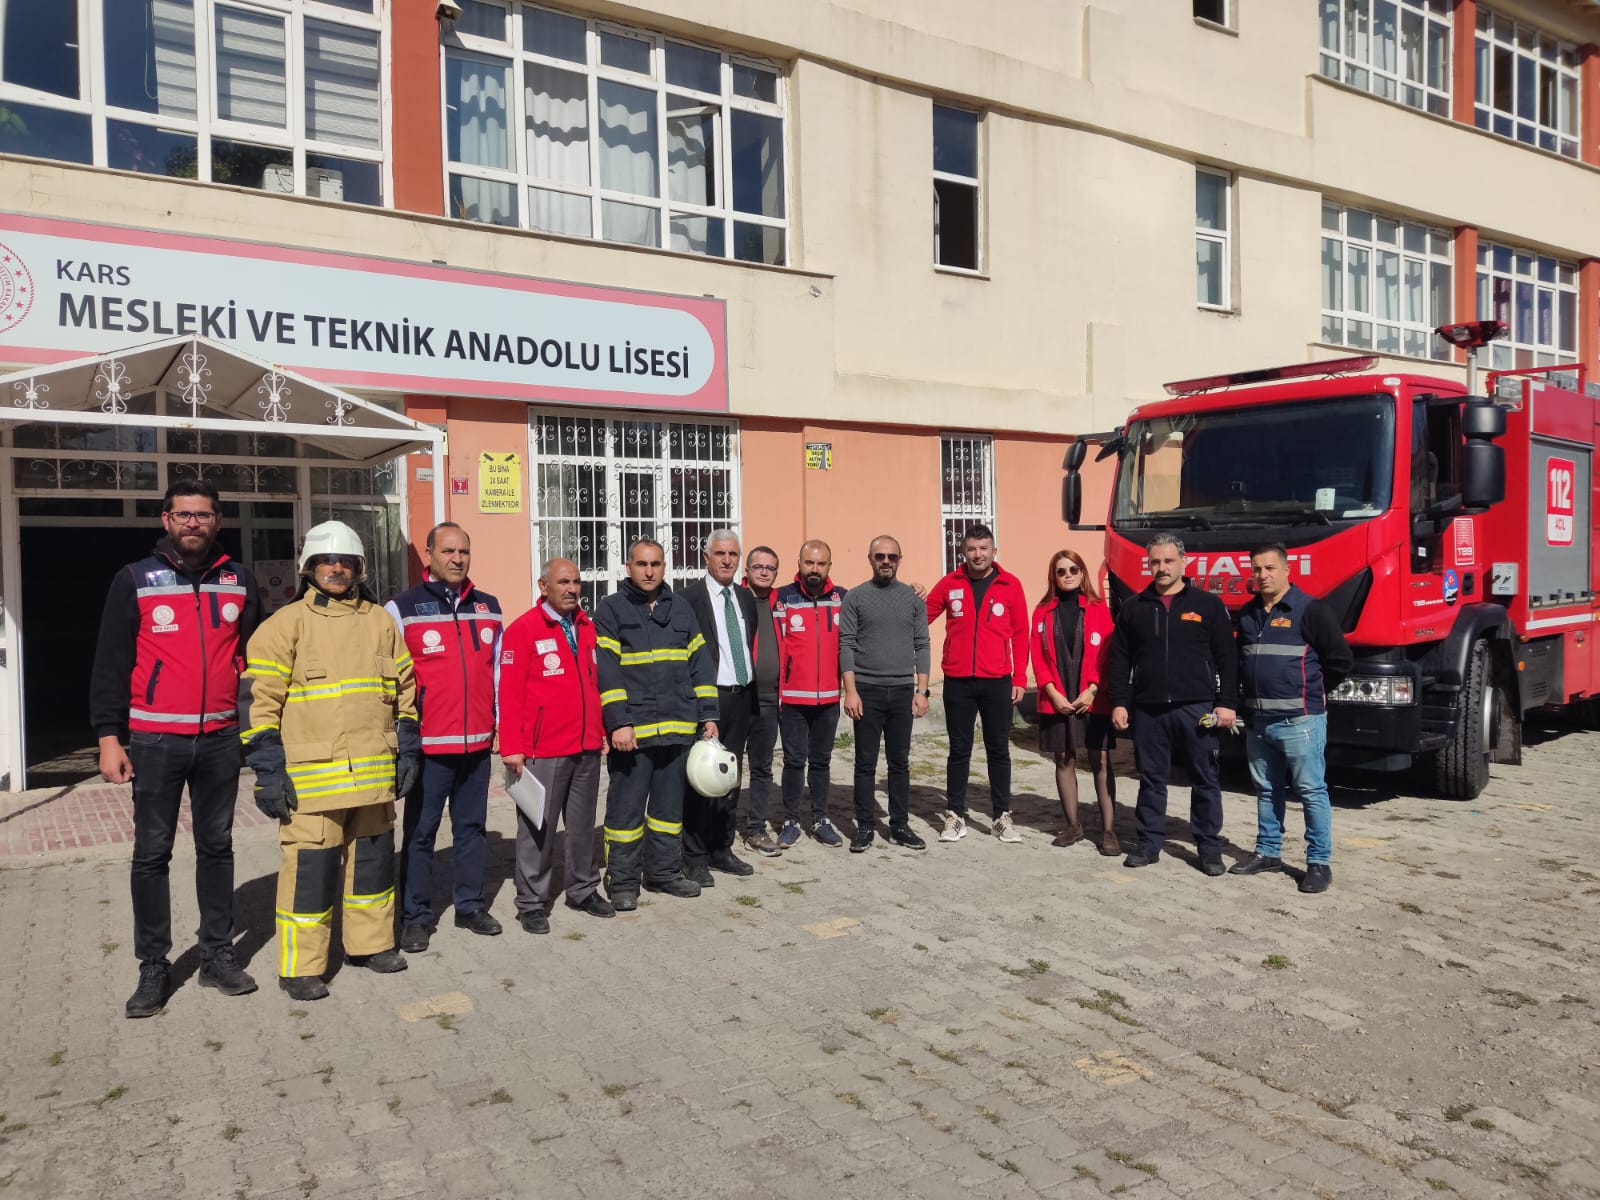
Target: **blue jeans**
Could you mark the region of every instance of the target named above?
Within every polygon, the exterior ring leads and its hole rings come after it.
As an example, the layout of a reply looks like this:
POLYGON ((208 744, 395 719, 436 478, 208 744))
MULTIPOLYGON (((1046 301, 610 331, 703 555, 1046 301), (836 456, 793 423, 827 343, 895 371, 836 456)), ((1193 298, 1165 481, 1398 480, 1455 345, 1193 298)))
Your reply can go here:
POLYGON ((1255 852, 1264 857, 1281 857, 1286 799, 1291 788, 1304 806, 1308 864, 1328 864, 1331 860, 1331 805, 1325 781, 1326 713, 1270 720, 1254 715, 1246 732, 1247 757, 1258 795, 1258 831, 1255 852))

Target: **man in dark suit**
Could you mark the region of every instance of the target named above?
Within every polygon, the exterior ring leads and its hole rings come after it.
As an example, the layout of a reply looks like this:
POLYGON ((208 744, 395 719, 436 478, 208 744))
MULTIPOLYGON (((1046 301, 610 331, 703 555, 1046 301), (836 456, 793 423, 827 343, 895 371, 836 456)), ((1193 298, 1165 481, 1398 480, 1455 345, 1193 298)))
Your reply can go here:
MULTIPOLYGON (((716 669, 719 715, 717 724, 722 744, 739 758, 742 785, 743 757, 758 703, 754 666, 759 607, 751 591, 735 582, 742 558, 737 534, 726 528, 712 531, 705 544, 706 575, 685 587, 683 595, 693 610, 716 669)), ((706 798, 689 789, 685 798, 683 843, 685 875, 703 886, 713 886, 712 869, 736 876, 752 875, 754 868, 733 854, 739 793, 739 786, 723 797, 706 798)))

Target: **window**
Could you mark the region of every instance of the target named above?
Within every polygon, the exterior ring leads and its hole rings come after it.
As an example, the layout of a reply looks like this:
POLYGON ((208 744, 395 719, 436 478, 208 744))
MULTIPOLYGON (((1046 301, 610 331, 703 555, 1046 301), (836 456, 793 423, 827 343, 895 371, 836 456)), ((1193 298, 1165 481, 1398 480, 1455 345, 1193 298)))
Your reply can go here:
POLYGON ((1320 0, 1320 74, 1374 94, 1440 116, 1450 116, 1450 61, 1452 0, 1320 0))
POLYGON ((54 0, 50 3, 0 4, 0 109, 0 151, 361 203, 383 203, 383 22, 372 0, 54 0))
POLYGON ((650 33, 533 6, 469 2, 445 53, 448 214, 461 219, 774 265, 787 263, 787 235, 784 98, 779 72, 772 66, 650 33))
POLYGON ((1449 360, 1452 351, 1432 331, 1451 320, 1453 242, 1447 231, 1366 211, 1324 203, 1322 220, 1321 259, 1322 342, 1411 357, 1449 360))
POLYGON ((1197 166, 1195 198, 1197 303, 1203 307, 1227 309, 1231 304, 1231 203, 1232 181, 1229 174, 1197 166))
POLYGON ((1196 19, 1206 21, 1216 25, 1225 26, 1229 25, 1229 0, 1194 0, 1193 7, 1193 14, 1196 19))
POLYGON ((966 530, 973 525, 983 524, 995 529, 993 446, 990 437, 970 434, 947 434, 941 436, 941 511, 945 572, 955 571, 963 561, 961 549, 966 530))
POLYGON ((737 428, 730 423, 659 421, 641 418, 600 418, 549 411, 531 414, 530 447, 534 563, 562 555, 579 566, 584 607, 590 610, 625 577, 626 546, 641 536, 659 540, 665 548, 668 582, 675 588, 702 575, 705 540, 716 528, 739 527, 737 428))
POLYGON ((979 113, 937 105, 933 105, 933 161, 934 261, 940 266, 976 271, 980 269, 979 113))
POLYGON ((1479 128, 1576 159, 1578 153, 1579 53, 1577 47, 1480 6, 1477 11, 1475 42, 1476 58, 1475 124, 1479 128))
POLYGON ((1507 326, 1508 338, 1490 344, 1490 364, 1493 369, 1512 369, 1575 362, 1577 357, 1577 265, 1533 252, 1479 241, 1477 273, 1477 318, 1498 320, 1507 326))

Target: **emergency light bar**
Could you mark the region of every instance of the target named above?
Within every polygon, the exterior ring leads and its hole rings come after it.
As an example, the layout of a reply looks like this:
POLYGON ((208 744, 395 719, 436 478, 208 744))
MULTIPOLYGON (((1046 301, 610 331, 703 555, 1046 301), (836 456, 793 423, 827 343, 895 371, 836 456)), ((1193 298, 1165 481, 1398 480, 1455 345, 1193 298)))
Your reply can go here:
POLYGON ((1166 383, 1163 388, 1171 396, 1184 396, 1216 388, 1315 376, 1329 377, 1369 370, 1377 363, 1377 356, 1353 356, 1344 358, 1326 360, 1205 377, 1166 383))

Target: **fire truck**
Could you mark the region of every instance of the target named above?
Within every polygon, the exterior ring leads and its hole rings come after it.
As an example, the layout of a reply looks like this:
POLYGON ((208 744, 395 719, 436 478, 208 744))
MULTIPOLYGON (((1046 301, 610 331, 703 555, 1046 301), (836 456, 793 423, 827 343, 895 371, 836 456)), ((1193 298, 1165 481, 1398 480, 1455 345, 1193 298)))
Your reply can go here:
POLYGON ((1535 710, 1568 705, 1592 719, 1600 686, 1600 551, 1593 466, 1600 395, 1574 366, 1487 373, 1486 396, 1476 392, 1475 351, 1497 332, 1490 321, 1440 328, 1439 334, 1471 354, 1467 383, 1422 375, 1374 373, 1376 358, 1348 358, 1167 384, 1172 399, 1137 407, 1119 430, 1074 441, 1064 462, 1063 517, 1076 529, 1105 529, 1107 588, 1114 606, 1149 583, 1144 546, 1156 532, 1172 532, 1185 544, 1189 576, 1237 610, 1250 596, 1250 548, 1275 541, 1287 547, 1292 581, 1329 605, 1355 652, 1355 669, 1329 696, 1329 763, 1381 771, 1426 764, 1441 795, 1470 800, 1486 786, 1490 763, 1520 763, 1523 721, 1535 710), (1081 468, 1093 442, 1118 460, 1106 525, 1081 525, 1081 468))

